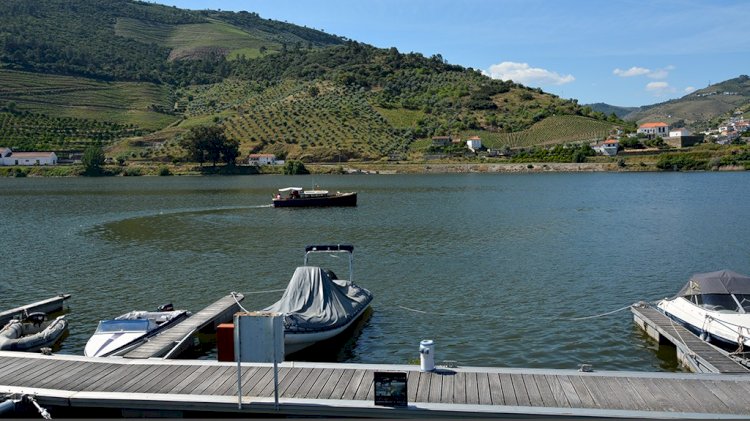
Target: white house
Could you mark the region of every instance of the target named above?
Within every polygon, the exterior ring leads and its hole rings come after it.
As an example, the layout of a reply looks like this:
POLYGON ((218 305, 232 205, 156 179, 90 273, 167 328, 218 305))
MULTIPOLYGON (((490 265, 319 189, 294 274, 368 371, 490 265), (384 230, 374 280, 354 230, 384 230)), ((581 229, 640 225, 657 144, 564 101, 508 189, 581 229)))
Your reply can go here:
POLYGON ((619 146, 619 141, 616 139, 606 139, 601 145, 597 145, 592 148, 597 152, 603 155, 610 156, 614 156, 617 154, 619 146))
POLYGON ((678 129, 670 130, 669 135, 669 137, 680 137, 689 136, 692 134, 691 133, 688 129, 684 128, 680 128, 678 129))
POLYGON ((651 122, 642 124, 637 130, 637 133, 641 133, 646 135, 650 138, 659 137, 668 137, 669 129, 669 125, 665 123, 661 122, 651 122))
POLYGON ((474 136, 469 138, 466 142, 467 146, 470 150, 474 151, 478 150, 482 148, 481 138, 477 136, 474 136))
POLYGON ((254 165, 258 166, 263 165, 273 165, 277 163, 275 154, 250 154, 247 161, 249 165, 254 165))
POLYGON ((22 166, 45 165, 57 165, 58 159, 54 152, 14 152, 9 148, 0 148, 0 165, 9 166, 22 166))

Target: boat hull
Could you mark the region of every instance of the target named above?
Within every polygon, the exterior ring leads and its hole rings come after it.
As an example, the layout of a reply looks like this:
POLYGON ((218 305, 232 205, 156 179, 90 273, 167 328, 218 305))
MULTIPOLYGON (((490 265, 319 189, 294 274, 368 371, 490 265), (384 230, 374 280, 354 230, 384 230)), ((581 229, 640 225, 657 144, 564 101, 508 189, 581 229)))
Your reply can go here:
MULTIPOLYGON (((155 335, 189 317, 190 313, 185 310, 177 310, 169 312, 156 312, 151 314, 169 314, 168 319, 154 328, 148 330, 128 331, 119 331, 95 332, 86 344, 84 351, 84 355, 88 357, 104 357, 120 355, 131 349, 145 340, 155 335)), ((127 320, 128 313, 113 320, 127 320)))
POLYGON ((368 305, 362 307, 362 309, 344 325, 331 329, 313 332, 291 332, 285 331, 284 342, 285 354, 287 355, 298 352, 315 344, 322 341, 331 339, 339 335, 348 329, 353 324, 362 317, 365 312, 370 306, 368 302, 368 305))
POLYGON ((744 314, 733 312, 724 312, 708 310, 694 304, 683 298, 679 297, 674 299, 662 300, 657 304, 657 308, 667 316, 697 335, 703 337, 712 342, 730 347, 738 347, 741 337, 744 346, 750 346, 750 314, 744 314))
POLYGON ((13 322, 5 327, 0 334, 0 350, 34 352, 38 351, 42 348, 51 346, 61 338, 67 328, 67 321, 61 316, 49 323, 41 326, 29 323, 13 322))
POLYGON ((273 206, 276 207, 352 207, 357 206, 357 195, 356 191, 351 193, 343 193, 322 197, 279 198, 273 199, 273 206))

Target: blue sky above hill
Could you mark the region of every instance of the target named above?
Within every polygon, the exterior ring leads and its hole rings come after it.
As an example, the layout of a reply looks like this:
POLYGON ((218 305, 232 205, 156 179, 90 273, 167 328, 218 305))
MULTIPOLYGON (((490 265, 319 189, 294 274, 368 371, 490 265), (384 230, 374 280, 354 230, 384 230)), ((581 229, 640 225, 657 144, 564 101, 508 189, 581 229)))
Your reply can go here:
POLYGON ((747 22, 750 2, 743 0, 655 0, 651 1, 621 0, 597 1, 511 0, 220 0, 209 2, 194 0, 159 0, 160 3, 191 9, 214 9, 255 12, 264 17, 310 27, 383 48, 395 47, 402 52, 417 52, 429 56, 439 54, 450 63, 481 70, 492 77, 511 80, 584 103, 604 102, 621 106, 647 105, 681 97, 694 90, 750 72, 750 26, 747 22))

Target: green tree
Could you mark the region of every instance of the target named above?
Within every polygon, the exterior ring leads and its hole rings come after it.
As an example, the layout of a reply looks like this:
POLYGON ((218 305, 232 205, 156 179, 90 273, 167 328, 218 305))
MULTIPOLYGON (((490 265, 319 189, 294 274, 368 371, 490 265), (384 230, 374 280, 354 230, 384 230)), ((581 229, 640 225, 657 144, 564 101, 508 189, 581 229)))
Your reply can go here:
POLYGON ((288 175, 305 174, 309 174, 309 172, 305 167, 303 162, 295 160, 286 161, 284 168, 284 174, 288 175))
POLYGON ((236 163, 236 159, 239 155, 239 141, 235 139, 226 139, 223 144, 221 148, 221 156, 223 161, 229 165, 233 165, 236 163))
POLYGON ((82 158, 82 162, 84 169, 84 174, 91 176, 100 175, 102 172, 102 167, 105 161, 105 156, 103 150, 100 146, 93 145, 87 147, 84 151, 82 158))
POLYGON ((220 160, 233 166, 239 153, 239 142, 233 139, 231 140, 226 138, 223 128, 219 126, 199 126, 191 128, 181 141, 181 146, 185 149, 192 160, 201 164, 210 161, 215 166, 220 160))

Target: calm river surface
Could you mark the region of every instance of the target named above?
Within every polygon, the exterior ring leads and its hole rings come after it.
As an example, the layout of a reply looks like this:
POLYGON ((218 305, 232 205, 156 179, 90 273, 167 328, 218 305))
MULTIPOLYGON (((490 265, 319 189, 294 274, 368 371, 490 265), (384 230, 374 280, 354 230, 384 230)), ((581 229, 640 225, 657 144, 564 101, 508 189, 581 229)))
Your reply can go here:
MULTIPOLYGON (((428 338, 436 341, 436 361, 455 360, 462 365, 552 368, 576 368, 586 362, 601 370, 674 370, 676 365, 638 331, 628 310, 601 317, 582 320, 573 319, 610 312, 641 300, 652 301, 675 293, 692 273, 725 269, 750 274, 750 173, 589 173, 516 175, 492 174, 333 176, 156 177, 0 179, 0 309, 6 309, 65 292, 74 295, 69 302, 70 334, 59 352, 79 355, 99 320, 137 309, 153 309, 166 301, 195 312, 232 291, 245 292, 244 308, 259 309, 279 299, 281 292, 250 294, 284 288, 296 267, 302 265, 304 245, 316 243, 350 243, 355 245, 355 281, 374 292, 373 312, 342 350, 328 351, 326 359, 351 362, 400 364, 417 361, 419 340, 428 338), (358 190, 358 208, 277 210, 268 206, 277 187, 317 185, 335 191, 358 190)), ((343 259, 322 259, 311 263, 332 267, 342 278, 346 273, 343 259)))

